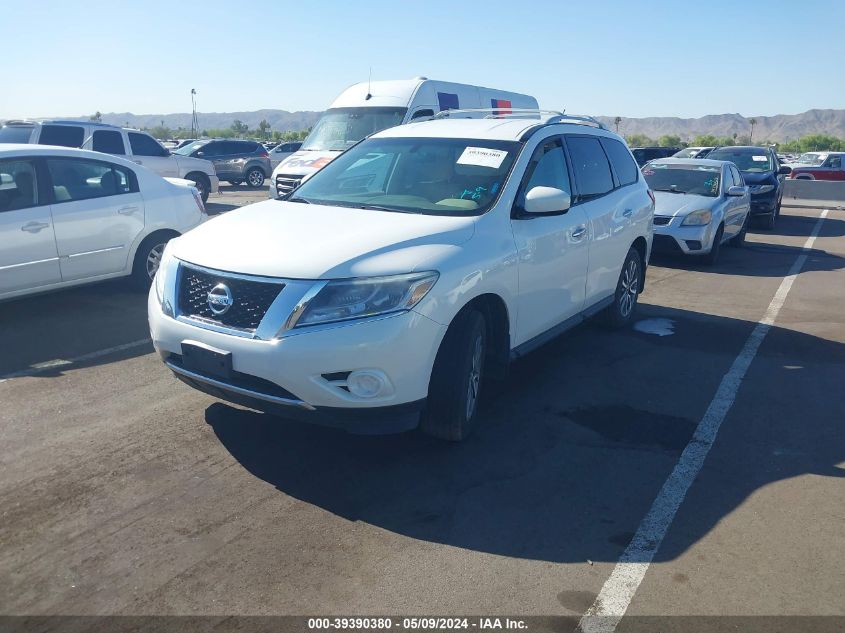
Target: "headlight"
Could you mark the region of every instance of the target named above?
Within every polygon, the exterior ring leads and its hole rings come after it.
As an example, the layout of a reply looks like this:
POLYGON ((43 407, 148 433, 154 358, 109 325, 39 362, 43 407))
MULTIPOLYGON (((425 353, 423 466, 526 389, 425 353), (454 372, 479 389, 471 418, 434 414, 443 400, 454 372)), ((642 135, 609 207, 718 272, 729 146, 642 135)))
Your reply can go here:
POLYGON ((776 187, 773 185, 752 185, 748 187, 751 194, 764 194, 773 191, 776 187))
POLYGON ((705 209, 694 211, 686 216, 682 222, 682 226, 701 226, 709 224, 712 218, 712 211, 705 209))
POLYGON ((421 273, 330 281, 313 297, 307 303, 298 315, 294 315, 287 327, 295 327, 355 319, 411 309, 424 297, 440 276, 437 272, 430 271, 421 273))
POLYGON ((165 291, 168 279, 170 275, 174 274, 176 263, 175 259, 170 252, 169 243, 165 248, 157 271, 153 280, 157 298, 164 312, 172 317, 173 312, 172 307, 169 302, 165 300, 165 291))

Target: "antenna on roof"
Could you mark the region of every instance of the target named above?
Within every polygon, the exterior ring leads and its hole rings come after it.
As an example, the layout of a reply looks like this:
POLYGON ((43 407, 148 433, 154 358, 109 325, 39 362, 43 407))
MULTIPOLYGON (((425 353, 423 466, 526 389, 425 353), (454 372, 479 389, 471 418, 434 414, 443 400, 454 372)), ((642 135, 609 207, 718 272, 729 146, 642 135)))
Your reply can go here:
POLYGON ((372 98, 372 95, 370 91, 371 85, 372 68, 371 65, 369 69, 368 86, 368 92, 364 100, 368 100, 372 98))

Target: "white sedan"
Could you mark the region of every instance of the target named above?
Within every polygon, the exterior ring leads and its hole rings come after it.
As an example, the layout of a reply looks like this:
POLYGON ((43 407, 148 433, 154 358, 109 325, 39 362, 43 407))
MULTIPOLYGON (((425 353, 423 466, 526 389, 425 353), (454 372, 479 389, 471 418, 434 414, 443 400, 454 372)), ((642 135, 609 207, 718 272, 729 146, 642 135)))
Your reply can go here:
POLYGON ((189 181, 163 178, 141 166, 116 156, 84 150, 26 144, 0 145, 0 300, 122 276, 131 276, 136 286, 148 287, 157 270, 164 247, 169 240, 188 231, 207 219, 200 195, 189 181))

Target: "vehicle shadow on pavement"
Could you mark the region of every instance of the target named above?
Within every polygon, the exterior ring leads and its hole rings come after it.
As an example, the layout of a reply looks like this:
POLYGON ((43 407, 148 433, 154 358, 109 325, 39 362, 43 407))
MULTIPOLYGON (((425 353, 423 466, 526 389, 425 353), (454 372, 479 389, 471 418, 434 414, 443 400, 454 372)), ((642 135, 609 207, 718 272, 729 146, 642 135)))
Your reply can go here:
MULTIPOLYGON (((32 369, 36 365, 52 361, 72 358, 146 339, 150 336, 147 318, 147 293, 132 288, 126 279, 113 280, 0 303, 0 376, 32 369)), ((88 365, 114 362, 119 358, 149 353, 149 346, 138 346, 122 352, 120 356, 106 355, 88 361, 88 365)), ((38 377, 60 376, 63 369, 80 367, 79 364, 38 371, 38 377)))
MULTIPOLYGON (((441 443, 414 432, 390 436, 365 437, 284 420, 215 402, 206 411, 206 420, 227 450, 250 473, 288 495, 352 521, 360 521, 415 539, 499 555, 554 562, 616 561, 687 444, 722 379, 755 323, 643 304, 639 319, 671 319, 675 334, 662 337, 630 330, 608 333, 594 323, 575 330, 515 364, 508 384, 485 406, 478 431, 462 444, 441 443)), ((756 491, 778 481, 809 474, 842 477, 845 471, 835 466, 845 460, 845 438, 835 406, 830 411, 822 396, 811 403, 794 402, 797 411, 765 394, 772 388, 784 394, 839 386, 845 378, 845 345, 775 327, 761 348, 743 389, 764 392, 757 401, 737 400, 738 417, 730 414, 699 480, 715 481, 700 491, 695 483, 690 494, 697 499, 681 507, 680 530, 673 530, 656 558, 667 561, 683 553, 756 491), (793 419, 804 413, 798 433, 793 419), (714 476, 707 467, 720 465, 714 476)))
MULTIPOLYGON (((762 236, 769 235, 788 236, 809 237, 818 219, 818 215, 795 215, 784 212, 778 218, 775 228, 770 230, 757 228, 753 223, 749 229, 749 233, 757 234, 762 236)), ((833 217, 829 214, 825 219, 820 230, 819 237, 838 237, 845 236, 845 220, 833 217)))

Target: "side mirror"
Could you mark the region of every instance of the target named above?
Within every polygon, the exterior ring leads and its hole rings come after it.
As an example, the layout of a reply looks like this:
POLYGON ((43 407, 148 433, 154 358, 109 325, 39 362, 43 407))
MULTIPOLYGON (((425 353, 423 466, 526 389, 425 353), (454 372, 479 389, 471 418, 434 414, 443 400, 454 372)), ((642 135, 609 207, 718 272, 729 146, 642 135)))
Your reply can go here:
POLYGON ((571 205, 571 197, 567 192, 553 187, 537 186, 528 191, 525 197, 524 212, 530 214, 541 214, 567 211, 571 205))
POLYGON ((205 153, 201 151, 197 151, 195 154, 196 157, 201 158, 205 155, 205 153))
POLYGON ((787 175, 791 174, 792 170, 790 167, 783 165, 779 167, 778 174, 779 175, 787 175))
POLYGON ((727 191, 727 196, 734 196, 741 197, 747 193, 747 187, 741 186, 731 186, 727 191))

